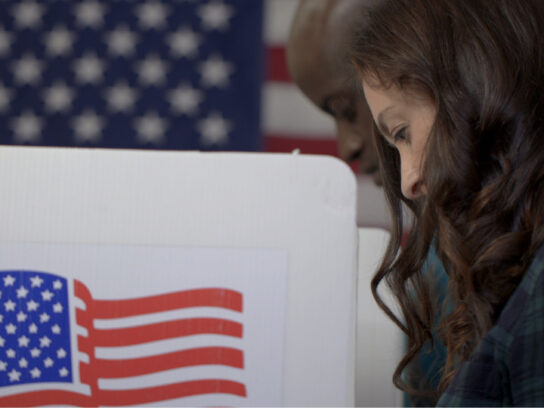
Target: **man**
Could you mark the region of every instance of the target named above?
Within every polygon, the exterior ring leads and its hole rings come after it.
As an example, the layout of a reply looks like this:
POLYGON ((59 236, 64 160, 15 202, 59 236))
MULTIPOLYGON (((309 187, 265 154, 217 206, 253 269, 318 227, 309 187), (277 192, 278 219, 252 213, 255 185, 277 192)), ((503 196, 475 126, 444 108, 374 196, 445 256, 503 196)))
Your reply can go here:
POLYGON ((363 173, 372 175, 375 181, 379 183, 378 163, 371 135, 372 118, 363 96, 354 82, 354 77, 347 56, 350 35, 353 31, 356 19, 366 8, 377 0, 302 0, 296 12, 287 45, 287 62, 292 79, 307 97, 318 107, 333 117, 337 129, 338 151, 340 158, 348 163, 358 159, 360 168, 363 173))
MULTIPOLYGON (((287 45, 287 63, 292 79, 306 96, 319 108, 332 116, 336 125, 339 157, 347 162, 359 160, 359 166, 362 172, 373 176, 376 183, 380 184, 377 155, 372 139, 372 117, 347 56, 351 36, 355 31, 363 13, 369 8, 383 0, 300 0, 292 25, 287 45)), ((441 369, 445 358, 445 349, 439 345, 432 350, 426 345, 405 372, 405 381, 418 390, 434 390, 439 382, 441 369)), ((440 304, 446 289, 448 278, 433 248, 429 255, 425 269, 431 279, 435 281, 437 297, 440 304)), ((411 397, 406 403, 415 406, 435 406, 436 396, 428 397, 411 397)))

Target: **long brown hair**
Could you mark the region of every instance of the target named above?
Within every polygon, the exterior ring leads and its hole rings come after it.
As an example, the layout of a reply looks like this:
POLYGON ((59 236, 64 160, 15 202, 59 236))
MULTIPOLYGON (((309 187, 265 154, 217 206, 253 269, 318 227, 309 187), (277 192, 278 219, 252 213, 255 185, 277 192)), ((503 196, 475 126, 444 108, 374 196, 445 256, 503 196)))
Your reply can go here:
POLYGON ((408 335, 408 348, 392 378, 398 387, 414 393, 401 378, 403 371, 425 343, 433 341, 432 333, 438 312, 428 280, 422 273, 422 266, 433 244, 450 278, 448 289, 450 310, 441 315, 440 334, 449 352, 439 390, 443 391, 454 376, 459 363, 467 359, 485 334, 492 327, 505 303, 518 284, 537 250, 544 242, 544 40, 542 7, 536 0, 387 0, 367 14, 353 45, 352 59, 360 75, 377 77, 384 86, 395 85, 401 89, 418 92, 432 98, 437 110, 436 120, 429 136, 422 174, 428 193, 422 200, 410 201, 403 197, 400 187, 400 157, 375 131, 385 190, 394 220, 391 239, 384 259, 372 282, 372 291, 378 303, 408 335), (377 289, 384 279, 398 300, 402 316, 396 316, 381 299, 377 289), (414 221, 403 249, 399 252, 403 231, 402 202, 413 211, 414 221))

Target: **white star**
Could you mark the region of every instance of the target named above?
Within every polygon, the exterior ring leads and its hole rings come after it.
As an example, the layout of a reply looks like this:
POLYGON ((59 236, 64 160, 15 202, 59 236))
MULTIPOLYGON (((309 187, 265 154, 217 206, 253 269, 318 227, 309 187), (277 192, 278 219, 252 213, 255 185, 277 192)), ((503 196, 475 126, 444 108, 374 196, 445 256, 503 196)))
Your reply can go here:
POLYGON ((95 84, 102 80, 104 68, 104 64, 102 60, 98 58, 95 54, 90 53, 86 53, 85 55, 77 60, 73 64, 73 68, 75 72, 77 80, 82 84, 90 83, 91 84, 95 84))
POLYGON ((11 46, 12 38, 12 36, 2 28, 0 28, 0 56, 6 56, 11 46))
POLYGON ((30 373, 32 377, 33 378, 39 378, 41 374, 41 371, 36 367, 31 370, 30 369, 30 373))
POLYGON ((168 69, 168 65, 162 59, 155 55, 156 56, 148 56, 142 61, 136 64, 137 66, 136 70, 137 70, 139 77, 141 83, 145 85, 158 85, 164 82, 166 76, 166 72, 168 69))
POLYGON ((76 139, 78 143, 91 142, 95 142, 101 139, 104 126, 104 119, 93 111, 87 110, 75 118, 72 122, 72 126, 74 129, 76 139))
POLYGON ((19 381, 20 379, 21 372, 17 371, 14 369, 12 369, 8 374, 10 382, 19 381))
POLYGON ((69 373, 69 371, 65 368, 67 367, 62 367, 59 371, 59 375, 62 377, 66 377, 69 373))
POLYGON ((20 311, 17 315, 17 321, 20 322, 24 322, 26 320, 27 316, 23 311, 20 311))
POLYGON ((33 1, 23 1, 13 7, 12 11, 17 25, 22 28, 35 28, 40 24, 43 13, 43 7, 40 5, 33 1))
POLYGON ((7 349, 9 350, 6 350, 6 354, 7 358, 14 358, 16 357, 16 353, 15 350, 11 349, 7 349))
POLYGON ((109 108, 114 112, 127 112, 133 109, 133 106, 136 100, 137 95, 135 90, 130 87, 126 82, 121 83, 117 83, 112 87, 105 91, 105 95, 109 108))
POLYGON ((8 362, 0 361, 0 371, 5 371, 6 369, 8 364, 6 363, 8 362))
POLYGON ((38 303, 33 300, 27 302, 27 311, 36 311, 38 309, 39 303, 38 303))
POLYGON ((145 29, 163 29, 166 25, 166 21, 169 11, 167 7, 157 1, 148 1, 144 4, 138 6, 137 14, 141 27, 145 29))
POLYGON ((4 286, 13 286, 14 282, 15 282, 15 278, 10 275, 7 275, 7 276, 3 278, 4 282, 4 286))
POLYGON ((17 330, 17 326, 16 326, 11 323, 9 323, 9 324, 5 326, 6 333, 9 334, 15 334, 16 330, 17 330))
POLYGON ((234 13, 232 7, 225 4, 220 1, 213 1, 209 3, 200 7, 198 13, 202 21, 203 27, 208 30, 219 30, 223 31, 229 28, 229 20, 234 13))
POLYGON ((25 298, 27 296, 28 292, 28 290, 22 285, 16 290, 17 294, 17 298, 25 298))
POLYGON ((19 360, 19 366, 20 368, 24 368, 28 367, 28 362, 24 357, 19 360))
POLYGON ((74 39, 74 34, 66 29, 67 28, 61 26, 57 26, 51 31, 46 34, 44 40, 46 48, 46 53, 50 56, 54 57, 68 54, 71 50, 73 45, 74 39))
POLYGON ((203 144, 208 146, 213 145, 222 145, 228 142, 228 134, 232 128, 231 124, 218 113, 212 113, 206 118, 199 121, 197 127, 201 135, 201 141, 203 144))
POLYGON ((46 313, 45 312, 40 315, 40 323, 45 323, 49 321, 50 320, 50 316, 46 313))
POLYGON ((0 315, 0 323, 3 322, 3 315, 0 315))
POLYGON ((31 282, 31 287, 41 287, 42 283, 43 283, 43 279, 41 279, 39 275, 37 275, 35 276, 30 278, 31 282))
POLYGON ((28 329, 29 333, 34 334, 36 334, 38 332, 38 328, 36 324, 34 323, 32 323, 29 327, 28 329))
POLYGON ((13 74, 17 83, 22 84, 33 84, 37 83, 41 76, 43 64, 37 59, 33 55, 25 54, 22 58, 16 61, 12 64, 12 68, 13 74))
POLYGON ((34 348, 30 350, 31 356, 34 358, 36 358, 40 356, 41 352, 41 350, 35 347, 34 348))
POLYGON ((5 339, 0 336, 0 347, 4 347, 5 343, 5 339))
POLYGON ((65 83, 57 82, 50 87, 44 90, 44 94, 43 95, 46 109, 50 112, 61 112, 66 111, 68 107, 72 104, 72 102, 74 95, 73 91, 65 83))
POLYGON ((167 127, 166 121, 160 117, 157 113, 153 112, 152 113, 148 112, 146 115, 135 120, 133 125, 135 129, 138 134, 138 140, 142 143, 147 143, 160 144, 164 139, 164 133, 167 127))
POLYGON ((63 311, 63 307, 61 303, 59 302, 58 302, 54 305, 53 306, 53 312, 56 313, 61 313, 63 311))
POLYGON ((49 347, 51 343, 51 339, 50 339, 46 336, 44 336, 39 339, 40 341, 40 348, 47 347, 49 347))
POLYGON ((60 326, 57 324, 55 324, 55 325, 51 327, 52 333, 55 334, 60 334, 61 330, 60 326))
POLYGON ((171 50, 171 53, 176 57, 193 57, 196 55, 198 48, 202 41, 199 35, 198 35, 193 31, 189 28, 184 27, 180 29, 176 32, 169 35, 167 40, 171 50))
POLYGON ((34 114, 33 112, 25 111, 19 116, 12 120, 12 128, 14 133, 14 137, 17 142, 22 143, 27 142, 31 143, 36 142, 40 139, 43 123, 42 119, 34 114))
POLYGON ((24 335, 20 337, 19 336, 18 341, 19 347, 28 347, 28 346, 30 339, 24 335))
POLYGON ((53 360, 49 357, 44 360, 44 366, 47 368, 53 366, 53 360))
POLYGON ((198 109, 198 105, 201 103, 204 98, 203 93, 197 89, 193 88, 188 84, 182 84, 175 89, 169 92, 168 96, 171 106, 172 110, 177 113, 190 115, 194 115, 198 109))
POLYGON ((62 348, 61 348, 57 350, 57 358, 60 359, 65 358, 67 354, 67 352, 62 348))
POLYGON ((10 104, 12 95, 11 91, 7 88, 0 84, 0 112, 6 112, 10 104))
POLYGON ((103 24, 104 20, 104 16, 105 10, 103 5, 98 2, 94 0, 88 0, 81 3, 75 7, 75 12, 78 23, 82 26, 87 27, 98 28, 103 24))
POLYGON ((105 36, 107 45, 110 53, 115 56, 122 56, 126 57, 131 55, 134 53, 137 39, 135 34, 125 24, 124 26, 120 26, 105 36))
POLYGON ((200 64, 201 81, 205 87, 225 87, 229 85, 229 76, 234 70, 233 65, 216 55, 212 55, 207 60, 200 64))
POLYGON ((41 292, 42 300, 45 301, 50 301, 52 298, 54 294, 47 289, 47 290, 41 292))
POLYGON ((62 288, 62 282, 58 279, 53 282, 53 289, 58 290, 62 288))
POLYGON ((16 303, 14 302, 11 299, 4 303, 4 304, 6 312, 9 311, 15 311, 15 309, 16 303))

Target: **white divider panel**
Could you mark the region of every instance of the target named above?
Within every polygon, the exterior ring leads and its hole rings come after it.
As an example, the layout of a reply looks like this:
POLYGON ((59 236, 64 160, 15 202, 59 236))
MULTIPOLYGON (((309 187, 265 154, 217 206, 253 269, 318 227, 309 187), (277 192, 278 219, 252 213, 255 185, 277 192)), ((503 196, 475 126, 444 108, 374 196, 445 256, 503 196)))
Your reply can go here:
POLYGON ((355 220, 356 182, 350 169, 337 159, 321 156, 180 152, 127 151, 120 150, 2 147, 0 151, 0 243, 12 245, 26 244, 90 245, 159 248, 212 248, 287 251, 287 305, 284 325, 285 339, 283 355, 269 355, 270 360, 283 361, 283 404, 287 406, 348 406, 354 404, 356 259, 357 232, 355 220))
MULTIPOLYGON (((356 393, 355 398, 356 406, 402 406, 402 393, 392 383, 392 375, 403 354, 404 346, 403 332, 395 325, 377 305, 372 295, 370 287, 371 280, 381 262, 389 237, 389 233, 383 229, 371 228, 359 228, 358 274, 357 329, 356 393)), ((393 305, 391 297, 387 296, 387 291, 381 290, 387 304, 393 305)))

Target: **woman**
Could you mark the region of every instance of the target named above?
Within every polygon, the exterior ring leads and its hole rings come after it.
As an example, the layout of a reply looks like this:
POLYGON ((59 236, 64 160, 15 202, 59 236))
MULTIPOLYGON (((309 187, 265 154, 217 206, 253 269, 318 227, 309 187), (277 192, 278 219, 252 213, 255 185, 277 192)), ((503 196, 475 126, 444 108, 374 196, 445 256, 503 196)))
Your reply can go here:
POLYGON ((446 307, 441 314, 438 331, 449 352, 439 388, 439 405, 544 405, 544 47, 543 12, 539 0, 388 0, 371 11, 354 44, 352 58, 360 75, 364 93, 376 124, 375 132, 385 190, 391 205, 395 226, 387 253, 372 283, 373 294, 384 309, 409 336, 409 348, 394 374, 395 384, 406 389, 401 373, 422 347, 432 342, 437 313, 437 302, 431 294, 431 284, 420 271, 429 249, 435 247, 450 277, 446 307), (398 318, 379 298, 377 287, 384 278, 399 301, 401 314, 398 318), (415 213, 414 224, 401 253, 399 249, 402 233, 402 201, 415 213))

